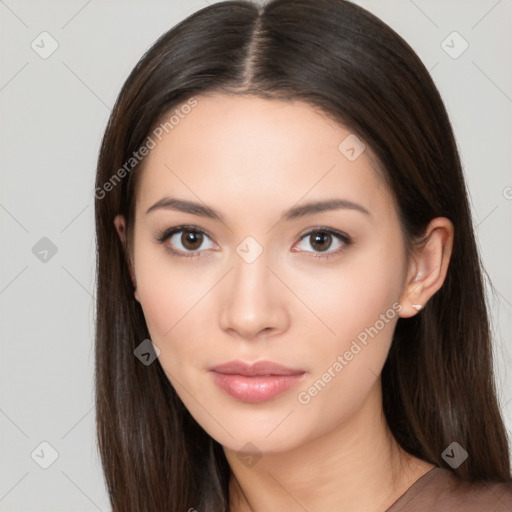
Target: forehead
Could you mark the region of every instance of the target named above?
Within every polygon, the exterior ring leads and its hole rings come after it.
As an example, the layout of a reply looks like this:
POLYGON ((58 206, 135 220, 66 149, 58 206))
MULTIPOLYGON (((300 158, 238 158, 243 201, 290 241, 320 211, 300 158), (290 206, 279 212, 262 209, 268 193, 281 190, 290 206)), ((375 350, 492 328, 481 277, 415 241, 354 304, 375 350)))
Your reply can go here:
POLYGON ((151 137, 155 144, 145 159, 141 175, 138 180, 137 202, 141 208, 146 208, 165 195, 179 193, 194 200, 211 198, 220 209, 228 203, 270 209, 272 204, 287 205, 303 200, 325 199, 326 195, 340 197, 374 206, 388 206, 391 198, 375 167, 370 148, 362 146, 362 142, 346 128, 324 115, 319 109, 300 101, 286 101, 216 93, 195 96, 196 106, 169 121, 173 112, 163 116, 159 131, 153 130, 151 137))

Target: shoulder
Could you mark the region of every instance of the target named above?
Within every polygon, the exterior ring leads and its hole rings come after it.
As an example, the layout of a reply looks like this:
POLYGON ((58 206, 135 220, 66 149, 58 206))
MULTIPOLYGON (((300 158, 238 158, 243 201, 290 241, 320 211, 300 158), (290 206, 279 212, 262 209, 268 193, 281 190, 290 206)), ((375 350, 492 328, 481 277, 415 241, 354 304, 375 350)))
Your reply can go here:
POLYGON ((424 475, 399 499, 393 505, 388 512, 414 512, 418 511, 447 512, 512 512, 512 482, 466 482, 461 480, 449 470, 441 467, 435 467, 424 475))

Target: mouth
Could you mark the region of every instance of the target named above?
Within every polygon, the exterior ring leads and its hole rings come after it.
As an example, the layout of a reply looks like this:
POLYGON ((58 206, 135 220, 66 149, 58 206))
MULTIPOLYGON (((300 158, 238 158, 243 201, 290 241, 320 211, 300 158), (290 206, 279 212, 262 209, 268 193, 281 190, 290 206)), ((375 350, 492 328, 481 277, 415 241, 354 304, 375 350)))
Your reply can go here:
POLYGON ((306 370, 294 369, 269 361, 259 361, 255 363, 248 363, 241 361, 233 361, 208 368, 216 385, 229 395, 237 400, 249 403, 257 403, 269 400, 286 391, 300 382, 306 374, 306 370))

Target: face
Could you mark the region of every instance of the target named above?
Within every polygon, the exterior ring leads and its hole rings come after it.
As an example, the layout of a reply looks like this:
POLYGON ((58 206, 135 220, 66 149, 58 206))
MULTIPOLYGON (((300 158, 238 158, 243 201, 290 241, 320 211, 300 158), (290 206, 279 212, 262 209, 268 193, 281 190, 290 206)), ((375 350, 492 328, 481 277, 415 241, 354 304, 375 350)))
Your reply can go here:
POLYGON ((306 104, 217 94, 196 97, 197 105, 160 139, 148 155, 138 184, 133 245, 133 272, 137 287, 134 295, 142 307, 152 341, 160 349, 159 362, 189 412, 212 437, 229 449, 238 450, 250 442, 262 452, 285 451, 317 438, 348 421, 356 413, 376 384, 387 355, 400 308, 399 301, 407 275, 406 257, 397 212, 390 194, 371 164, 368 146, 363 152, 351 133, 306 104), (328 209, 305 207, 313 202, 339 201, 328 209), (197 207, 182 212, 182 204, 167 199, 197 203, 197 207))

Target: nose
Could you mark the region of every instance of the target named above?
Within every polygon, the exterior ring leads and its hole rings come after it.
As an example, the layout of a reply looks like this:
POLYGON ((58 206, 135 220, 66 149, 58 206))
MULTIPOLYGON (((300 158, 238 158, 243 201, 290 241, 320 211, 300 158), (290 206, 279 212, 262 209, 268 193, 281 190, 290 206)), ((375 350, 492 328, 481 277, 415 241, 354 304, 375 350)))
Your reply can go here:
POLYGON ((289 326, 289 312, 286 301, 290 299, 286 294, 287 289, 275 274, 279 275, 278 270, 270 267, 265 250, 254 262, 249 263, 235 253, 234 267, 223 280, 219 300, 220 313, 219 317, 220 329, 240 339, 255 340, 268 337, 287 330, 289 326))

